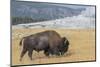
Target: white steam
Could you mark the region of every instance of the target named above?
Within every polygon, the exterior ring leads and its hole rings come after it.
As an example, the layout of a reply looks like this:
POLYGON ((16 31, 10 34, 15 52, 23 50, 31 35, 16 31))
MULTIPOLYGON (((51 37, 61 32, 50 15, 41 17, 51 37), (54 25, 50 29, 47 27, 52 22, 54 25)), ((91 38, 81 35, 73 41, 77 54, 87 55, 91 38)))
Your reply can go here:
POLYGON ((86 8, 86 10, 81 12, 81 15, 87 17, 95 17, 95 7, 90 7, 86 8))

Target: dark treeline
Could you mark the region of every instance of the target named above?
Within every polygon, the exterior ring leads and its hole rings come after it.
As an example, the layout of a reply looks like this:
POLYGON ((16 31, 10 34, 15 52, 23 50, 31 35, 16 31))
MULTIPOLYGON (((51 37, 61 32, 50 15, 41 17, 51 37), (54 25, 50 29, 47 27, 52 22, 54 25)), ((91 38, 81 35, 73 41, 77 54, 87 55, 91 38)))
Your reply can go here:
POLYGON ((11 22, 12 20, 12 25, 22 24, 35 22, 46 21, 47 19, 40 18, 38 19, 34 19, 30 17, 12 17, 11 20, 12 18, 11 22))

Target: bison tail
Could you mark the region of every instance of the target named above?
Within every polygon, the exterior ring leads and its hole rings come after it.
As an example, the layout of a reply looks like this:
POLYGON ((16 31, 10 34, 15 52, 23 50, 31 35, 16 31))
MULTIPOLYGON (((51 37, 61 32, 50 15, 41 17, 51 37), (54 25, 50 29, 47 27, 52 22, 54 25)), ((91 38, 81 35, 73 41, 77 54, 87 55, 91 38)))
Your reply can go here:
POLYGON ((24 36, 21 40, 19 45, 22 46, 22 42, 24 38, 24 36))

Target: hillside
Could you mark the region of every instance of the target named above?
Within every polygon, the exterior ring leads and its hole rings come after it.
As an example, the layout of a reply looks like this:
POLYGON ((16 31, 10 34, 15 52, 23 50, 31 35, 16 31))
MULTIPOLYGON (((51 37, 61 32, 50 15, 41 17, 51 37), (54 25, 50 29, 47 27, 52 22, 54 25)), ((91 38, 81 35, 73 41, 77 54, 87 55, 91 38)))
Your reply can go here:
MULTIPOLYGON (((70 17, 79 15, 81 12, 85 10, 85 8, 80 8, 74 9, 76 8, 67 7, 68 5, 61 6, 57 4, 44 3, 38 2, 24 2, 16 1, 12 1, 11 4, 12 5, 11 8, 11 13, 12 19, 13 21, 13 17, 20 17, 18 18, 22 17, 20 18, 27 17, 33 19, 33 21, 35 21, 40 20, 38 21, 51 20, 58 19, 66 17, 70 17)), ((14 24, 14 23, 15 22, 11 23, 14 24)), ((21 22, 19 23, 24 23, 22 22, 21 22)), ((28 22, 26 23, 31 23, 29 22, 28 22)), ((17 23, 15 24, 20 24, 18 23, 17 23)))

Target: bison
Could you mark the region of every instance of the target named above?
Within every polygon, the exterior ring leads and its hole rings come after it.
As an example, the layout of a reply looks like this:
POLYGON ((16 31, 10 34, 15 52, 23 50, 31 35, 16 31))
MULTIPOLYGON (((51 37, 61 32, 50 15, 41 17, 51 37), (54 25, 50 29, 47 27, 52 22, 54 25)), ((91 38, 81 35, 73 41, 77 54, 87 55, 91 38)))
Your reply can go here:
POLYGON ((69 42, 65 37, 61 37, 57 32, 52 30, 47 30, 49 31, 44 31, 39 33, 33 34, 22 38, 20 42, 20 47, 23 43, 23 49, 20 56, 20 61, 21 61, 25 53, 28 51, 28 55, 31 60, 32 60, 32 54, 33 50, 34 50, 38 52, 40 51, 44 51, 44 54, 47 56, 49 56, 49 54, 54 55, 63 55, 66 51, 67 53, 69 42))

